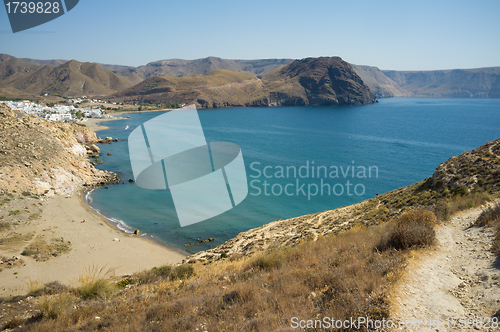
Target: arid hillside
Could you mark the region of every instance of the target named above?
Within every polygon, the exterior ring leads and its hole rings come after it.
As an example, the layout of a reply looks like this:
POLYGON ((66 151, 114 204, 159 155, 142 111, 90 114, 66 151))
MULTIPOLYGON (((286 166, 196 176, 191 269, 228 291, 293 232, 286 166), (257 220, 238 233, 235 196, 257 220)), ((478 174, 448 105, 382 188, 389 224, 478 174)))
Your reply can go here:
MULTIPOLYGON (((203 261, 216 259, 222 256, 234 254, 249 255, 266 249, 275 245, 291 247, 296 245, 305 240, 336 234, 359 225, 371 225, 390 220, 411 209, 422 208, 433 210, 438 218, 447 219, 451 212, 444 202, 452 203, 455 198, 464 196, 477 197, 479 202, 484 195, 500 196, 500 138, 469 152, 451 158, 437 167, 436 171, 433 176, 421 182, 389 192, 353 205, 332 210, 284 220, 278 220, 255 229, 240 233, 236 237, 213 249, 194 254, 191 258, 203 261)), ((464 206, 455 206, 454 210, 461 210, 464 206)))
MULTIPOLYGON (((279 220, 241 234, 217 248, 191 256, 181 265, 162 265, 128 275, 112 277, 114 270, 101 266, 90 266, 72 287, 55 282, 42 284, 32 280, 28 295, 2 299, 0 303, 0 325, 5 329, 20 328, 25 331, 135 331, 139 330, 164 331, 291 331, 300 326, 314 330, 314 319, 319 319, 324 330, 332 328, 332 318, 342 321, 355 317, 363 317, 379 321, 396 320, 402 312, 396 307, 403 301, 411 310, 408 315, 424 307, 431 310, 444 304, 443 298, 454 297, 467 308, 474 304, 473 310, 462 310, 469 317, 475 317, 478 306, 483 317, 498 316, 498 304, 488 297, 474 294, 499 283, 470 275, 470 271, 456 272, 456 266, 475 267, 474 260, 494 259, 493 255, 483 255, 483 251, 493 249, 498 256, 500 239, 500 205, 489 211, 484 203, 499 198, 498 176, 491 182, 491 178, 500 168, 499 139, 475 150, 453 158, 439 166, 434 176, 416 184, 386 193, 352 206, 287 220, 279 220), (446 279, 455 285, 455 279, 462 276, 463 282, 442 296, 440 283, 433 283, 438 289, 439 299, 430 297, 419 282, 409 281, 418 288, 405 289, 404 276, 427 277, 413 268, 416 259, 428 257, 441 265, 436 271, 444 275, 457 274, 446 279), (465 171, 460 183, 454 178, 440 175, 453 163, 458 168, 460 164, 485 170, 468 175, 465 171), (455 252, 443 248, 453 227, 457 230, 455 252), (489 235, 480 237, 478 246, 470 245, 466 248, 463 242, 475 241, 479 234, 489 235), (479 229, 465 233, 462 228, 468 224, 479 229), (403 299, 410 292, 416 292, 412 299, 403 299), (438 189, 434 186, 435 180, 442 181, 438 189), (463 186, 474 181, 475 186, 463 186)), ((373 327, 359 322, 351 330, 372 331, 373 327)), ((498 272, 488 270, 486 276, 496 277, 498 272)), ((432 277, 439 277, 433 270, 432 277)))
MULTIPOLYGON (((96 141, 96 133, 86 127, 70 123, 61 123, 48 121, 29 114, 19 118, 0 122, 0 190, 7 192, 16 191, 37 194, 54 194, 54 192, 68 192, 85 183, 97 183, 110 181, 114 176, 110 173, 95 169, 87 158, 87 150, 83 144, 96 141)), ((2 102, 1 107, 2 113, 10 111, 2 102)))
POLYGON ((338 57, 329 58, 310 58, 294 61, 269 73, 256 77, 248 74, 225 70, 218 70, 202 75, 197 75, 177 78, 167 77, 151 77, 132 87, 112 95, 113 100, 122 102, 195 104, 199 107, 205 108, 235 106, 289 106, 322 105, 360 105, 374 103, 376 98, 355 72, 352 66, 338 57))
POLYGON ((20 59, 3 54, 0 54, 0 92, 8 96, 10 95, 14 97, 25 96, 39 97, 41 95, 46 94, 65 97, 73 97, 85 95, 95 96, 98 95, 107 95, 124 89, 132 85, 128 80, 95 63, 83 63, 73 60, 55 66, 49 63, 42 65, 31 62, 26 62, 20 59))

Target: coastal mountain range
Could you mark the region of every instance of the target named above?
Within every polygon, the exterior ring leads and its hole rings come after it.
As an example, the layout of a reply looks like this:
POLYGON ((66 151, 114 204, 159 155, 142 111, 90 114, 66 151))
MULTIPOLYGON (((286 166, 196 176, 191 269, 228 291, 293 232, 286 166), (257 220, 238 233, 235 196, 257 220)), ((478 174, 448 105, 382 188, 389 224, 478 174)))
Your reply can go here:
POLYGON ((0 94, 7 97, 14 96, 38 96, 46 94, 57 96, 106 95, 125 89, 133 85, 124 77, 119 76, 95 63, 83 63, 73 60, 55 66, 49 63, 42 65, 26 61, 6 55, 0 54, 0 94))
POLYGON ((284 59, 232 60, 210 57, 194 60, 173 59, 156 61, 137 67, 62 60, 41 60, 25 58, 20 59, 6 54, 0 54, 0 96, 8 98, 28 98, 43 95, 70 97, 85 95, 103 97, 115 101, 128 101, 152 103, 187 103, 194 102, 200 107, 299 105, 356 105, 374 102, 374 98, 397 97, 447 97, 470 98, 500 98, 500 67, 426 71, 405 71, 381 70, 376 67, 349 64, 338 57, 309 58, 300 60, 284 59))
POLYGON ((172 103, 194 103, 200 107, 257 106, 282 106, 329 105, 361 105, 375 102, 375 97, 350 65, 338 57, 298 59, 286 65, 261 75, 256 76, 245 72, 239 72, 222 69, 212 71, 202 75, 195 75, 180 77, 163 77, 153 76, 132 87, 110 96, 111 99, 122 102, 172 103))

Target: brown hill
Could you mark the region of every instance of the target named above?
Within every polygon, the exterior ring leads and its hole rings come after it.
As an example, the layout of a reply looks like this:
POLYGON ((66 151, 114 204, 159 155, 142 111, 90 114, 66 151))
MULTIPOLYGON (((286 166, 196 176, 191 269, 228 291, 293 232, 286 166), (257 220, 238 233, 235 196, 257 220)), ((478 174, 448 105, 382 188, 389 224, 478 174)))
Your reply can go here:
POLYGON ((69 61, 70 60, 58 59, 53 59, 45 60, 26 58, 22 58, 20 59, 24 61, 33 64, 35 64, 43 66, 47 64, 53 65, 54 66, 58 66, 65 63, 69 61))
POLYGON ((375 102, 375 98, 363 81, 356 73, 352 66, 338 57, 322 57, 318 58, 308 58, 300 60, 296 60, 287 65, 262 76, 262 80, 268 83, 268 85, 274 85, 278 82, 283 84, 272 90, 272 92, 279 95, 293 93, 288 97, 283 95, 282 101, 278 101, 278 104, 313 105, 356 105, 367 104, 375 102), (303 102, 295 97, 303 98, 303 102))
POLYGON ((196 75, 176 78, 172 77, 161 77, 153 76, 132 87, 119 92, 110 97, 114 100, 128 102, 161 103, 169 103, 186 104, 195 103, 199 107, 212 107, 243 106, 248 103, 257 95, 256 92, 262 90, 262 82, 257 78, 248 74, 225 70, 218 70, 202 75, 196 75))
POLYGON ((240 72, 245 72, 251 74, 263 74, 294 61, 291 59, 270 59, 248 60, 235 60, 223 59, 216 57, 209 57, 205 58, 193 60, 174 59, 162 60, 149 63, 144 66, 135 67, 111 65, 103 64, 104 67, 119 75, 126 77, 134 75, 144 79, 154 76, 166 76, 179 77, 203 74, 222 69, 240 72))
POLYGON ((51 95, 66 96, 97 95, 107 95, 131 86, 131 83, 99 65, 95 63, 79 63, 76 59, 55 67, 49 64, 45 65, 29 75, 21 77, 12 81, 11 86, 17 89, 34 94, 42 94, 47 93, 51 95))
POLYGON ((7 81, 11 81, 18 77, 27 75, 37 70, 40 66, 35 64, 29 63, 17 58, 11 56, 6 54, 0 54, 0 82, 7 81))
MULTIPOLYGON (((301 60, 281 59, 233 60, 210 57, 193 60, 172 59, 156 61, 137 67, 106 64, 94 64, 96 77, 88 77, 86 73, 69 75, 70 82, 60 82, 68 77, 63 72, 67 70, 79 72, 80 68, 73 68, 76 61, 56 60, 19 59, 0 53, 0 96, 28 98, 43 92, 64 96, 84 94, 95 94, 100 95, 111 94, 137 84, 150 77, 183 77, 206 74, 220 70, 225 70, 243 73, 254 76, 263 75, 256 80, 246 83, 242 86, 216 86, 218 91, 201 91, 198 87, 192 91, 185 89, 170 97, 150 98, 150 101, 200 99, 200 103, 211 107, 261 104, 266 105, 288 104, 295 105, 310 105, 325 103, 338 103, 330 100, 333 90, 323 86, 322 90, 311 87, 309 92, 302 83, 308 80, 304 78, 297 83, 288 75, 288 83, 275 75, 267 75, 274 70, 287 76, 282 70, 288 71, 285 66, 301 60), (34 72, 44 67, 43 71, 34 76, 34 72), (58 67, 57 73, 51 73, 58 67), (112 77, 113 72, 117 77, 112 77), (321 95, 328 96, 324 99, 321 95)), ((376 97, 400 97, 413 96, 436 97, 465 97, 500 98, 500 67, 468 69, 425 71, 401 71, 381 70, 376 67, 352 65, 356 73, 376 97)), ((321 68, 328 65, 319 63, 331 58, 319 58, 316 67, 321 68)), ((350 80, 352 88, 356 89, 352 83, 357 81, 349 75, 339 78, 350 80)), ((314 74, 313 76, 321 77, 327 81, 332 79, 328 75, 314 74)), ((307 70, 302 72, 306 76, 313 73, 307 70)), ((226 84, 231 83, 226 76, 224 80, 226 84)), ((344 103, 341 97, 339 103, 344 103)))
POLYGON ((194 103, 199 107, 254 106, 305 105, 360 105, 374 102, 375 98, 350 65, 337 56, 330 58, 310 58, 296 61, 261 76, 256 77, 252 75, 228 70, 216 70, 203 75, 196 75, 178 78, 166 77, 151 77, 128 89, 115 94, 111 97, 116 101, 156 103, 194 103))

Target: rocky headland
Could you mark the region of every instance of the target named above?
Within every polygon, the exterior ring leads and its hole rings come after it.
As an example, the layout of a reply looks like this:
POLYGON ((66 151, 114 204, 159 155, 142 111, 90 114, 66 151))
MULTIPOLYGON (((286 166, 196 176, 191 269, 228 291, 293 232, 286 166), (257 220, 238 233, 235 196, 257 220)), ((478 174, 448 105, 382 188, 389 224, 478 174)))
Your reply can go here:
MULTIPOLYGON (((95 132, 84 126, 72 123, 63 123, 48 121, 34 115, 25 115, 15 119, 0 122, 0 190, 7 192, 15 191, 20 192, 27 192, 38 195, 70 192, 84 184, 102 184, 117 181, 114 174, 96 169, 88 158, 88 151, 97 152, 98 147, 91 145, 98 141, 95 132)), ((13 112, 1 103, 2 113, 12 117, 13 112)))
POLYGON ((218 70, 202 75, 175 78, 171 77, 151 77, 132 87, 112 95, 112 100, 121 102, 194 104, 198 107, 205 108, 245 106, 298 106, 361 105, 375 103, 375 97, 357 74, 351 65, 344 61, 339 57, 323 57, 296 60, 284 66, 267 73, 258 76, 226 70, 218 70))

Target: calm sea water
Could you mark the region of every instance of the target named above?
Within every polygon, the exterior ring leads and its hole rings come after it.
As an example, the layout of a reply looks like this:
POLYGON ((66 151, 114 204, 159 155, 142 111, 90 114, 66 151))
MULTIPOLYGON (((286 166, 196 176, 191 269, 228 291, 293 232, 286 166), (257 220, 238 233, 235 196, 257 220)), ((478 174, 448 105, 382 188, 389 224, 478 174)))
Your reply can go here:
POLYGON ((109 136, 119 138, 120 142, 101 146, 103 164, 97 167, 121 174, 124 184, 95 189, 89 196, 92 207, 122 224, 121 227, 128 230, 139 229, 168 244, 185 249, 184 244, 211 237, 216 241, 188 247, 191 252, 203 250, 220 244, 241 232, 281 218, 288 218, 335 208, 355 203, 385 192, 420 181, 432 175, 436 167, 450 157, 472 149, 500 137, 500 100, 395 98, 380 100, 379 104, 351 107, 290 107, 268 108, 231 108, 198 111, 201 122, 208 142, 224 141, 237 143, 241 148, 246 167, 250 193, 241 204, 223 214, 197 224, 180 228, 170 192, 140 189, 135 183, 128 183, 128 179, 133 177, 128 154, 127 138, 131 131, 144 122, 161 113, 130 114, 130 119, 108 122, 109 130, 98 132, 101 137, 109 136))

